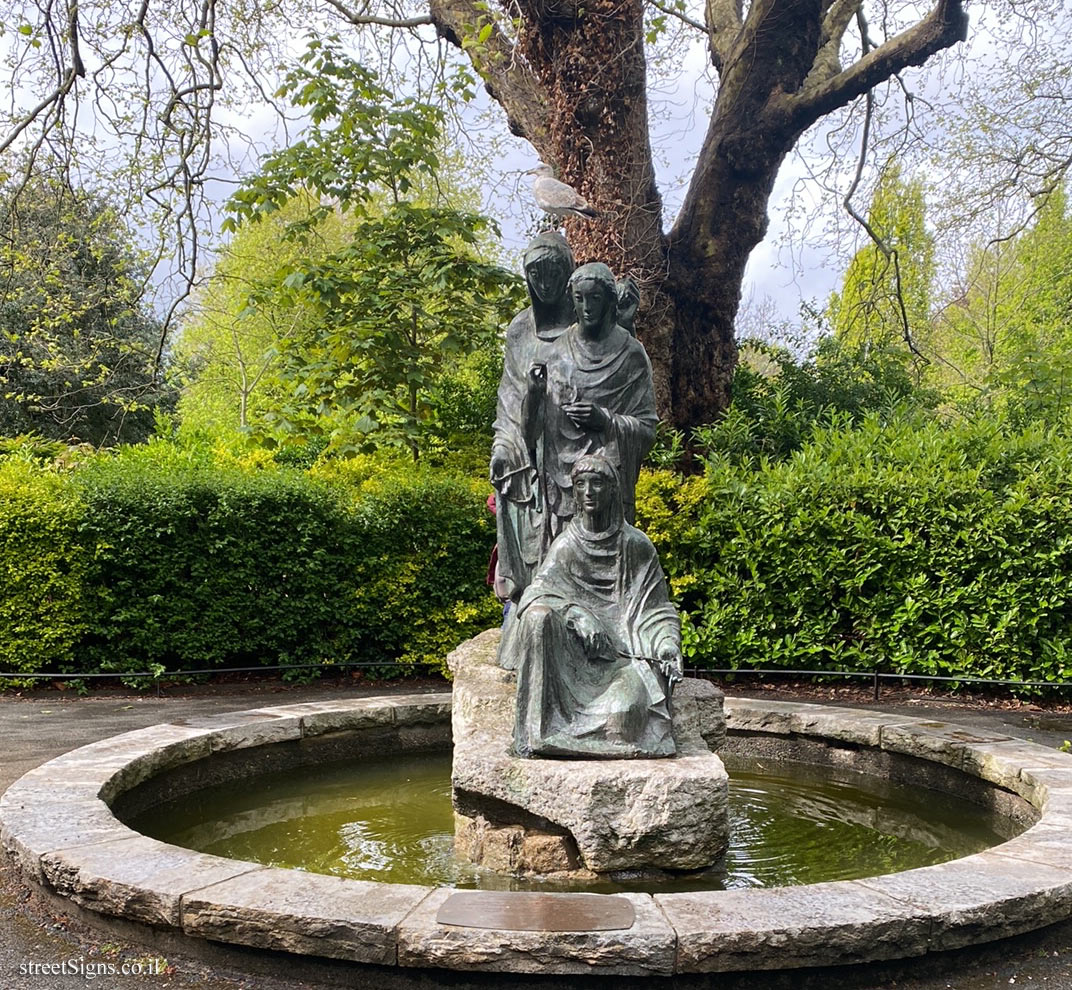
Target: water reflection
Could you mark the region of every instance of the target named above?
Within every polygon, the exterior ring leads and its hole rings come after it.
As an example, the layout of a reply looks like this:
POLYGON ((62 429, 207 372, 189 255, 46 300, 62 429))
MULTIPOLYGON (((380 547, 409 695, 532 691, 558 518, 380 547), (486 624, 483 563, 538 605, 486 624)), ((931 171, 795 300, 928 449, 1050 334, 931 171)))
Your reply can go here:
MULTIPOLYGON (((198 792, 158 808, 129 823, 138 830, 171 843, 222 856, 361 879, 467 887, 561 889, 561 885, 507 878, 456 860, 453 856, 449 753, 310 768, 262 776, 198 792)), ((730 787, 731 843, 723 864, 700 875, 587 886, 593 890, 682 890, 777 886, 856 878, 928 865, 975 852, 1001 841, 998 820, 982 808, 935 792, 896 787, 874 777, 767 763, 733 766, 730 787)))

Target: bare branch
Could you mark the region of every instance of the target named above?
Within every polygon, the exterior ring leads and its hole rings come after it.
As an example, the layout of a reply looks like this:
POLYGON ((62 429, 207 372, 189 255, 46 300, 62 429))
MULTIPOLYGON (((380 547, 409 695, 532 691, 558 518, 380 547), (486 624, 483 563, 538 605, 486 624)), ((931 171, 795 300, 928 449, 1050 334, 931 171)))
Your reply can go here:
MULTIPOLYGON (((855 209, 851 200, 860 183, 867 158, 874 104, 873 94, 869 91, 865 95, 865 116, 856 171, 852 182, 843 199, 843 206, 849 214, 865 231, 872 242, 886 260, 887 269, 892 265, 894 294, 902 338, 915 358, 924 363, 929 363, 929 359, 919 350, 912 333, 904 295, 898 250, 890 246, 869 221, 855 209)), ((861 34, 866 45, 866 26, 861 22, 861 34)), ((862 12, 858 12, 858 19, 863 20, 862 12)), ((880 273, 879 279, 885 276, 886 270, 880 273)))
POLYGON ((77 0, 72 0, 69 6, 68 15, 68 40, 71 51, 71 67, 76 76, 85 78, 86 70, 80 53, 79 42, 78 6, 77 0))
POLYGON ((78 75, 77 70, 73 66, 68 68, 59 86, 44 98, 32 109, 25 116, 12 130, 0 144, 0 154, 6 151, 19 137, 25 130, 33 124, 47 111, 51 110, 60 104, 73 87, 78 75))
POLYGON ((410 28, 434 24, 433 17, 429 14, 406 18, 393 18, 362 13, 352 10, 337 0, 327 0, 328 4, 339 12, 348 21, 355 26, 368 25, 376 25, 397 28, 410 28))
POLYGON ((648 4, 668 16, 673 17, 688 26, 705 34, 707 30, 704 25, 689 17, 681 11, 667 6, 657 0, 645 0, 648 4))
POLYGON ((786 97, 783 107, 791 115, 797 127, 804 129, 824 115, 846 104, 907 67, 920 65, 937 52, 965 39, 968 21, 961 0, 938 0, 936 6, 920 21, 912 27, 898 34, 862 57, 854 64, 828 80, 806 85, 796 94, 786 97))
POLYGON ((866 163, 873 112, 873 97, 869 92, 865 98, 865 114, 856 169, 852 182, 842 201, 846 211, 860 226, 864 228, 870 238, 880 244, 880 239, 863 216, 856 211, 852 203, 852 199, 861 181, 866 163))

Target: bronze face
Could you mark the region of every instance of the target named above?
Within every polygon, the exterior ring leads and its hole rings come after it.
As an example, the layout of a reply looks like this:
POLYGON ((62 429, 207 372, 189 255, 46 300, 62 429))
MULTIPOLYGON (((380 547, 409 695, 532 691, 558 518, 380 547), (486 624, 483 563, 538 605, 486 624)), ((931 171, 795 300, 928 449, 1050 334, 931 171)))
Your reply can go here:
POLYGON ((575 283, 572 290, 572 295, 577 314, 578 322, 585 331, 592 331, 601 327, 608 311, 609 301, 603 288, 599 283, 592 280, 584 280, 575 283))

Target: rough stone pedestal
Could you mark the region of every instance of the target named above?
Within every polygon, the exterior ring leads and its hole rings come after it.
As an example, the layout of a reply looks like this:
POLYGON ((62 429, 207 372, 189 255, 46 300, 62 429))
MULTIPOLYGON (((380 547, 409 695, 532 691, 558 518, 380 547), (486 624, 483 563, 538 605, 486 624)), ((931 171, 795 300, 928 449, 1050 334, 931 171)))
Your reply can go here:
POLYGON ((678 756, 661 759, 521 759, 510 754, 515 713, 516 674, 497 665, 498 630, 490 630, 459 646, 447 659, 454 678, 452 711, 454 744, 452 780, 456 819, 456 851, 473 861, 504 872, 518 874, 593 874, 698 870, 718 862, 727 844, 727 773, 715 752, 726 736, 721 692, 707 682, 687 678, 673 693, 673 730, 678 756))

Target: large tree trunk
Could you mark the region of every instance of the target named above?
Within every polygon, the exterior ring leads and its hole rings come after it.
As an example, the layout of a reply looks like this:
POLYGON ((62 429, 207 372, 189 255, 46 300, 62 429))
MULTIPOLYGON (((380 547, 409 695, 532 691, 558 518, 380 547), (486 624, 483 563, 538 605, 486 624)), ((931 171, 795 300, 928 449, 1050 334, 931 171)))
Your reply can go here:
POLYGON ((798 91, 814 60, 821 18, 819 0, 754 0, 753 7, 769 6, 768 16, 759 18, 755 35, 747 38, 747 58, 738 57, 747 32, 741 28, 722 66, 720 90, 689 191, 668 239, 668 292, 676 302, 678 318, 672 345, 673 421, 682 428, 711 420, 713 411, 727 407, 737 354, 734 328, 748 256, 767 234, 768 204, 777 173, 786 153, 799 136, 784 115, 772 115, 772 105, 783 93, 798 91))
POLYGON ((673 305, 665 294, 666 246, 663 234, 662 201, 656 185, 650 144, 641 0, 585 0, 583 17, 565 3, 551 9, 539 0, 524 0, 525 23, 520 48, 528 64, 535 66, 548 101, 549 136, 543 154, 558 165, 560 175, 600 209, 604 215, 596 221, 571 219, 566 222, 567 235, 579 263, 605 261, 619 277, 631 275, 641 288, 642 306, 636 325, 652 360, 657 400, 661 416, 668 417, 672 402, 671 348, 675 317, 673 305))
POLYGON ((737 356, 734 328, 747 258, 766 233, 768 201, 781 163, 807 126, 910 65, 919 65, 936 52, 964 38, 967 23, 960 0, 942 0, 918 22, 843 69, 838 55, 845 30, 858 14, 862 0, 752 0, 743 16, 740 0, 706 0, 705 17, 712 60, 721 80, 711 120, 682 211, 668 235, 663 233, 661 199, 656 186, 649 139, 642 0, 512 0, 503 6, 522 14, 517 44, 486 18, 481 0, 431 0, 430 13, 440 33, 466 50, 491 93, 505 107, 512 130, 531 141, 542 157, 606 216, 598 221, 569 220, 566 229, 579 261, 603 260, 620 276, 630 274, 640 283, 643 299, 636 326, 652 361, 660 416, 684 430, 712 420, 727 406, 737 356))
POLYGON ((537 68, 550 102, 550 151, 564 178, 607 215, 600 221, 569 220, 566 229, 580 261, 603 260, 619 275, 631 274, 641 286, 643 302, 636 327, 652 361, 660 417, 685 430, 710 421, 728 405, 737 355, 734 328, 747 258, 768 229, 767 205, 779 165, 796 137, 774 132, 764 117, 771 92, 800 87, 816 47, 818 0, 798 0, 792 9, 809 11, 779 45, 768 43, 725 75, 722 88, 733 87, 738 99, 716 104, 690 196, 669 238, 662 234, 662 204, 655 183, 649 140, 643 36, 643 10, 640 0, 586 2, 584 17, 553 18, 546 13, 523 34, 522 53, 537 68), (747 101, 751 112, 739 112, 747 101))
POLYGON ((781 158, 761 174, 739 174, 723 160, 716 162, 708 186, 714 194, 684 213, 669 235, 666 293, 674 300, 677 318, 672 339, 672 422, 681 429, 711 421, 713 411, 724 409, 729 403, 737 353, 734 329, 747 262, 753 248, 762 241, 768 225, 767 204, 781 158))

